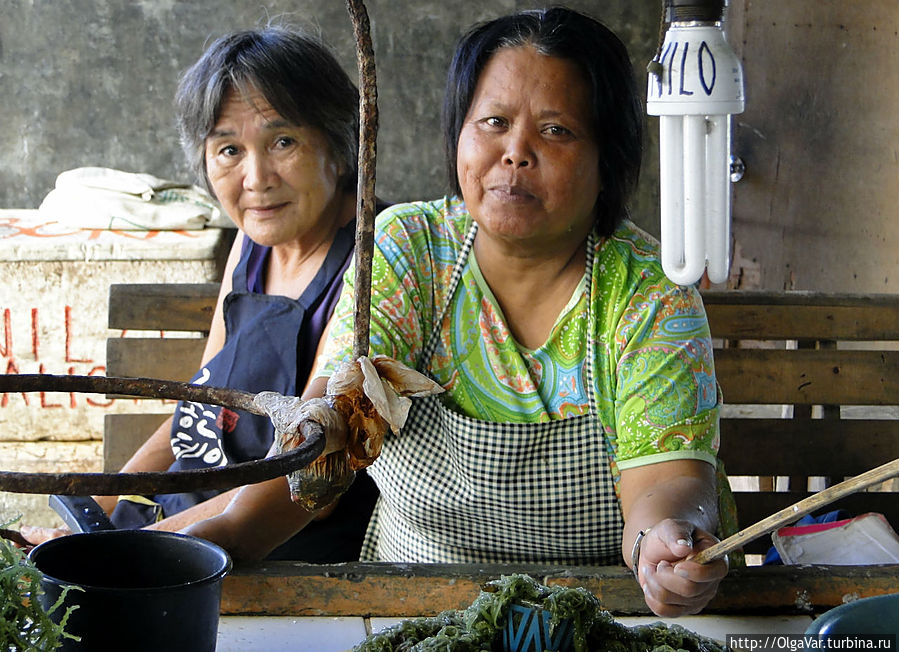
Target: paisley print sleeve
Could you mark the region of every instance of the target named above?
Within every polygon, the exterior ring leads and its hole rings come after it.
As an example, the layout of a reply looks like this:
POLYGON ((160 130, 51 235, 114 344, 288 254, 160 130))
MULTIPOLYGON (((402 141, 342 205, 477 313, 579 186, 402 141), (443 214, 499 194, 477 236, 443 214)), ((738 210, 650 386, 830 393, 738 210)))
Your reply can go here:
POLYGON ((719 418, 720 393, 715 377, 712 345, 705 313, 698 291, 693 288, 679 287, 662 278, 657 284, 644 284, 632 297, 621 319, 615 336, 618 347, 616 407, 617 463, 619 469, 670 459, 701 459, 714 464, 719 442, 719 418))

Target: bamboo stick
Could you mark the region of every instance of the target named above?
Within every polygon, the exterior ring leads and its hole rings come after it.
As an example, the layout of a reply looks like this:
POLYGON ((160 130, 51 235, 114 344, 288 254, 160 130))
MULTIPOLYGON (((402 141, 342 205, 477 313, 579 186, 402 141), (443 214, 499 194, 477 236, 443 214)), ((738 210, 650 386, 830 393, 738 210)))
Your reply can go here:
POLYGON ((744 529, 697 554, 692 560, 701 563, 706 563, 722 557, 726 554, 740 548, 747 543, 773 531, 841 498, 888 479, 899 476, 899 458, 857 476, 820 491, 744 529))

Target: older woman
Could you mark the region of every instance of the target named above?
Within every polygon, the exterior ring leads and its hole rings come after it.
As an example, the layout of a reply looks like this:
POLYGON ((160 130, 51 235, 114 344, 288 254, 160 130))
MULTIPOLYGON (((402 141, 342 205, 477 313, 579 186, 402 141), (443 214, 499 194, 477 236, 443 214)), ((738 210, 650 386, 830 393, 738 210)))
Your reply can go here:
MULTIPOLYGON (((373 275, 371 348, 427 373, 447 390, 440 396, 417 399, 401 433, 387 438, 371 472, 381 491, 362 552, 364 559, 430 562, 540 562, 582 564, 632 563, 650 609, 665 617, 699 611, 709 602, 727 571, 726 560, 699 566, 688 557, 715 542, 719 514, 716 487, 719 400, 706 317, 696 289, 674 285, 661 272, 656 243, 626 219, 626 202, 638 176, 642 147, 642 110, 625 47, 609 30, 588 17, 561 7, 507 16, 476 27, 461 39, 449 72, 444 116, 448 166, 456 197, 392 207, 378 217, 373 275)), ((308 520, 310 514, 279 508, 291 518, 273 524, 262 515, 284 494, 271 485, 248 488, 220 518, 191 529, 252 556, 308 520)), ((353 288, 348 275, 318 373, 305 396, 322 395, 327 376, 351 356, 353 288)))
MULTIPOLYGON (((319 339, 340 293, 342 275, 353 256, 359 94, 350 80, 323 44, 309 35, 277 27, 228 34, 216 40, 182 78, 175 98, 179 129, 188 161, 239 228, 226 268, 201 367, 192 382, 256 392, 270 390, 293 396, 302 392, 313 363, 319 339)), ((273 427, 269 418, 229 411, 221 407, 181 402, 170 417, 121 470, 128 472, 213 467, 265 457, 273 441, 273 427)), ((316 522, 278 551, 278 556, 323 563, 357 559, 364 529, 378 491, 363 473, 328 520, 316 522)), ((98 498, 116 526, 176 530, 220 512, 236 492, 205 491, 186 494, 98 498)), ((25 536, 38 541, 43 533, 30 530, 25 536)))

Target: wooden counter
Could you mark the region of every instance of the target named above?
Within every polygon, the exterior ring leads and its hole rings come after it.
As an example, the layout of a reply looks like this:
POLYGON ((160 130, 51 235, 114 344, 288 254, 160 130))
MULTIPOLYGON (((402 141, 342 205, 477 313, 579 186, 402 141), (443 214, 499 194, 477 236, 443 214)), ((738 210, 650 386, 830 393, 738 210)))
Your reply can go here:
MULTIPOLYGON (((236 567, 223 581, 222 615, 313 616, 412 617, 435 614, 447 609, 463 609, 473 601, 485 581, 516 572, 527 573, 542 583, 581 586, 593 592, 607 609, 617 615, 651 615, 643 600, 641 589, 625 567, 565 567, 561 566, 352 563, 321 566, 292 562, 272 562, 249 567, 236 567)), ((899 565, 857 567, 839 566, 758 566, 733 569, 704 613, 709 614, 763 615, 815 615, 851 600, 899 591, 899 565)))

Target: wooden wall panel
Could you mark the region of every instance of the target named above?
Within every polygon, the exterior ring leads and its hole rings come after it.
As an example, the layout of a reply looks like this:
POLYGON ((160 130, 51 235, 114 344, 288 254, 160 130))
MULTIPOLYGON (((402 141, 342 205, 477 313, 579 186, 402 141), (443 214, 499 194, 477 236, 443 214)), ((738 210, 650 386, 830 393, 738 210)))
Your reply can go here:
POLYGON ((831 292, 899 292, 899 229, 895 211, 899 201, 899 155, 899 120, 896 109, 899 104, 899 12, 895 0, 794 0, 783 2, 740 0, 731 3, 731 40, 742 54, 746 88, 746 111, 734 119, 734 152, 746 162, 746 177, 734 186, 734 237, 745 259, 759 266, 760 287, 772 290, 795 288, 831 292))

